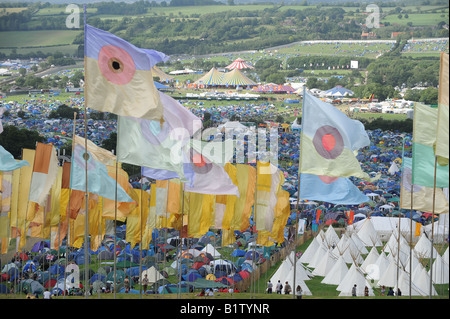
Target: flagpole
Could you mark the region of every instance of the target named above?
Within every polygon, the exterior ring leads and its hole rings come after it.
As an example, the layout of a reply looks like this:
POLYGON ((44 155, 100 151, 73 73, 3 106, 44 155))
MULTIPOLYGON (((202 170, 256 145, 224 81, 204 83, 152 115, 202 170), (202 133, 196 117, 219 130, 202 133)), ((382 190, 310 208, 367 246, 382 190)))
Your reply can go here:
POLYGON ((86 88, 87 83, 86 78, 87 78, 86 47, 86 21, 87 17, 86 8, 86 4, 83 5, 84 11, 84 27, 85 45, 84 49, 85 49, 84 59, 85 69, 85 98, 84 109, 85 139, 85 152, 84 156, 85 162, 85 228, 84 245, 85 253, 84 251, 85 261, 85 298, 88 299, 88 289, 87 289, 89 269, 90 263, 88 265, 88 257, 89 259, 88 252, 88 182, 87 163, 88 159, 87 142, 87 106, 88 96, 86 88))
POLYGON ((433 278, 433 266, 432 268, 433 260, 433 251, 434 245, 433 247, 434 237, 434 220, 435 206, 436 186, 437 163, 437 156, 435 156, 434 173, 433 197, 432 208, 432 217, 431 215, 432 221, 432 225, 431 244, 430 263, 429 262, 430 268, 430 295, 429 297, 431 300, 432 296, 432 292, 433 284, 432 286, 433 278))
MULTIPOLYGON (((299 211, 300 191, 300 181, 301 173, 300 175, 301 163, 301 155, 299 154, 299 160, 298 179, 297 188, 298 186, 297 195, 296 212, 297 210, 296 222, 294 240, 294 281, 292 287, 293 295, 293 299, 295 299, 296 295, 296 289, 295 285, 296 281, 296 271, 297 263, 296 252, 296 248, 298 236, 299 211)), ((304 117, 303 110, 305 101, 306 87, 306 83, 303 87, 302 111, 302 115, 301 130, 300 134, 302 135, 303 133, 303 129, 304 117)), ((299 153, 300 153, 301 149, 301 147, 299 147, 299 153)), ((300 146, 301 144, 301 135, 300 137, 300 146)))
MULTIPOLYGON (((143 213, 143 206, 142 208, 143 200, 143 183, 142 168, 141 171, 141 181, 140 179, 141 189, 140 208, 140 245, 139 243, 140 251, 139 270, 139 282, 143 281, 142 280, 141 278, 142 268, 142 246, 143 242, 142 229, 143 219, 142 221, 143 213)), ((142 299, 142 284, 141 284, 139 289, 140 299, 142 299)), ((116 174, 116 178, 117 180, 117 176, 116 174)))

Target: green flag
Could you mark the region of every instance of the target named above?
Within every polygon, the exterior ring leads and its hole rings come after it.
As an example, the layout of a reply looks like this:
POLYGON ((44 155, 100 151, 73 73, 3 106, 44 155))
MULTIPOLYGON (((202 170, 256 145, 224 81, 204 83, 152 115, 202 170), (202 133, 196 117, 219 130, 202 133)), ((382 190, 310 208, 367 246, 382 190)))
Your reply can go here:
MULTIPOLYGON (((438 119, 438 109, 434 108, 418 103, 414 108, 413 131, 413 167, 412 184, 428 187, 434 187, 435 157, 433 146, 436 140, 436 127, 438 119)), ((442 166, 437 163, 436 172, 436 187, 449 187, 449 165, 442 166)))

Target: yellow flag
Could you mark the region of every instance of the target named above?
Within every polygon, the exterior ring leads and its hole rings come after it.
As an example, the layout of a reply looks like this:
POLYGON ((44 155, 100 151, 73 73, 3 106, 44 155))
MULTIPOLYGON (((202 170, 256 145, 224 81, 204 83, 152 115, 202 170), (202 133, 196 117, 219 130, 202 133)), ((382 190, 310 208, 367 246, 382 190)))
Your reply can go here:
MULTIPOLYGON (((141 242, 141 232, 144 237, 145 224, 144 224, 147 219, 149 212, 149 194, 141 189, 133 189, 134 196, 131 197, 139 204, 135 209, 134 208, 127 218, 126 241, 131 243, 131 248, 133 248, 136 244, 141 242)), ((143 247, 148 247, 147 245, 143 247)))
MULTIPOLYGON (((246 230, 249 226, 249 219, 252 212, 252 207, 255 201, 256 179, 256 169, 250 165, 240 164, 236 164, 236 175, 240 197, 236 199, 235 205, 235 209, 234 214, 231 220, 229 225, 229 229, 242 231, 246 230)), ((223 227, 225 228, 225 224, 223 227)))
POLYGON ((31 166, 25 166, 20 169, 19 193, 17 221, 17 227, 20 232, 20 240, 18 248, 20 250, 25 246, 26 242, 26 230, 28 226, 27 223, 28 218, 27 214, 29 203, 28 199, 30 190, 31 181, 35 155, 35 150, 23 149, 22 160, 26 160, 31 166))
POLYGON ((415 228, 415 237, 417 237, 421 235, 421 228, 422 224, 420 223, 416 223, 415 228))

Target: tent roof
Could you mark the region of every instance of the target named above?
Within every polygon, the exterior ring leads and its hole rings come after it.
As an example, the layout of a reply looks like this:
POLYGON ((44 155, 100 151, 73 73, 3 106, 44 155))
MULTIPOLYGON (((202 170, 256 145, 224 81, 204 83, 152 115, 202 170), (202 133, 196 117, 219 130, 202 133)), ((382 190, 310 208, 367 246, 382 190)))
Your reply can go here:
POLYGON ((337 86, 329 90, 325 91, 325 95, 328 96, 343 96, 350 95, 350 96, 354 94, 354 92, 341 86, 337 86))
POLYGON ((229 72, 224 74, 221 85, 236 86, 251 86, 256 85, 256 83, 247 77, 238 69, 233 69, 233 70, 229 72))
POLYGON ((225 73, 219 72, 214 66, 210 71, 193 83, 195 84, 214 85, 222 85, 222 81, 225 73))
POLYGON ((232 63, 227 66, 226 67, 226 68, 231 70, 236 69, 244 69, 248 68, 250 69, 254 69, 254 67, 245 62, 246 61, 241 58, 237 58, 237 59, 232 62, 232 63))

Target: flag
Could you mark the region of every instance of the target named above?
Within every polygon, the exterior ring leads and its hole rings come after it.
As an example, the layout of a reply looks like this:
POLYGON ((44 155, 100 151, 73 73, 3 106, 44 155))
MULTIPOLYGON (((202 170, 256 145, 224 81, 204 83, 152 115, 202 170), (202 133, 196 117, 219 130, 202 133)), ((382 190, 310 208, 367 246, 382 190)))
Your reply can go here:
MULTIPOLYGON (((403 157, 403 167, 401 183, 400 198, 399 207, 405 209, 411 209, 411 193, 412 191, 413 210, 432 213, 433 211, 433 187, 428 187, 412 184, 412 158, 403 157)), ((449 209, 448 202, 442 188, 435 188, 435 202, 434 213, 448 213, 449 209)))
POLYGON ((236 179, 239 192, 239 196, 236 200, 234 209, 234 213, 228 225, 224 219, 223 223, 223 228, 234 230, 245 231, 250 225, 250 218, 255 200, 256 182, 256 169, 250 165, 242 164, 236 164, 236 179))
POLYGON ((358 205, 365 202, 369 202, 370 198, 365 195, 346 177, 335 177, 321 176, 302 173, 300 176, 300 189, 299 198, 301 199, 322 201, 335 204, 352 205, 358 205))
POLYGON ((20 236, 19 249, 25 246, 26 242, 26 229, 27 225, 26 223, 28 216, 27 215, 29 201, 28 200, 30 191, 30 187, 32 175, 32 168, 34 165, 35 154, 35 150, 23 149, 22 152, 22 158, 32 166, 25 166, 20 169, 19 185, 18 194, 18 200, 17 215, 13 217, 17 218, 16 230, 20 231, 20 236))
POLYGON ((150 203, 149 204, 150 197, 149 193, 140 189, 133 189, 134 197, 136 198, 136 202, 138 203, 127 218, 126 237, 126 241, 131 243, 130 247, 133 248, 136 244, 141 242, 141 233, 143 237, 145 224, 144 223, 148 218, 150 203))
POLYGON ((420 223, 415 223, 415 233, 414 237, 417 237, 421 235, 421 228, 422 224, 420 223))
MULTIPOLYGON (((229 229, 230 223, 235 213, 235 207, 238 196, 234 195, 216 195, 215 202, 215 210, 214 223, 213 227, 217 229, 222 229, 224 228, 229 229)), ((237 186, 239 191, 237 176, 237 170, 236 166, 232 165, 231 163, 227 163, 224 168, 231 180, 232 180, 233 184, 237 186)))
POLYGON ((439 82, 438 105, 438 118, 436 136, 436 147, 435 151, 438 161, 440 165, 448 165, 449 161, 449 55, 441 51, 440 75, 439 82))
POLYGON ((185 192, 185 215, 188 216, 188 223, 187 225, 188 237, 198 238, 204 235, 209 229, 212 225, 212 215, 214 211, 214 195, 195 193, 185 192))
POLYGON ((322 210, 321 209, 317 209, 316 212, 316 219, 315 223, 318 224, 319 222, 322 210))
POLYGON ((144 119, 160 121, 163 115, 163 108, 158 91, 154 83, 151 68, 157 63, 169 59, 164 54, 153 50, 143 50, 112 34, 95 28, 89 25, 85 25, 85 81, 86 106, 102 112, 108 112, 123 116, 130 116, 144 119))
POLYGON ((109 176, 106 165, 97 160, 99 158, 94 151, 86 150, 84 144, 79 144, 75 138, 75 144, 73 149, 71 170, 70 187, 72 190, 86 191, 86 173, 87 175, 87 191, 112 200, 116 200, 116 183, 117 185, 117 201, 122 202, 131 202, 133 201, 129 195, 125 191, 114 179, 109 176), (86 156, 87 158, 87 168, 86 165, 86 156))
POLYGON ((284 242, 284 229, 290 214, 289 192, 284 190, 280 189, 277 194, 277 202, 274 211, 275 211, 274 216, 273 226, 270 235, 269 239, 270 239, 278 243, 284 242))
POLYGON ((358 121, 350 119, 343 113, 333 106, 320 100, 305 92, 303 107, 303 116, 300 149, 300 159, 299 172, 304 173, 336 177, 346 177, 353 176, 367 180, 371 180, 368 174, 363 172, 355 155, 358 150, 369 145, 370 141, 362 123, 358 121))
MULTIPOLYGON (((432 128, 436 127, 438 120, 438 109, 434 108, 418 103, 416 103, 414 110, 413 127, 412 170, 412 184, 428 187, 434 187, 435 157, 433 146, 436 140, 436 131, 432 128)), ((442 166, 437 162, 436 171, 436 187, 449 187, 449 165, 442 166)))
POLYGON ((59 163, 54 146, 50 144, 44 144, 38 142, 36 146, 35 157, 31 182, 29 198, 30 201, 37 203, 42 206, 47 201, 47 196, 56 180, 58 172, 58 167, 59 163))
POLYGON ((11 198, 12 192, 13 172, 0 172, 0 236, 1 246, 0 253, 3 254, 7 253, 9 233, 10 223, 11 198))
POLYGON ((265 162, 257 161, 257 174, 256 181, 257 185, 256 190, 256 198, 254 216, 256 231, 272 231, 276 204, 278 199, 277 194, 284 182, 284 175, 282 171, 269 162, 265 162))
POLYGON ((10 171, 18 169, 26 165, 31 165, 25 160, 16 161, 11 153, 10 153, 0 145, 0 171, 10 171))
POLYGON ((352 225, 354 220, 354 212, 353 210, 349 212, 349 214, 348 225, 352 225))
MULTIPOLYGON (((173 172, 183 179, 184 170, 182 153, 182 149, 194 132, 201 127, 201 120, 181 105, 178 101, 163 93, 159 92, 160 98, 164 106, 163 115, 164 122, 148 120, 142 118, 119 116, 118 125, 117 150, 117 159, 121 162, 156 169, 168 171, 172 172, 170 178, 174 178, 173 172)), ((153 178, 148 172, 146 176, 153 178)), ((164 179, 159 176, 154 175, 160 179, 164 179)))
POLYGON ((0 135, 3 131, 2 118, 2 116, 3 114, 5 109, 4 107, 0 107, 0 135))
POLYGON ((188 148, 185 150, 189 150, 184 154, 188 157, 194 176, 193 182, 191 185, 187 184, 183 185, 186 192, 199 193, 213 195, 234 195, 239 196, 239 191, 237 186, 233 182, 223 166, 226 163, 222 162, 221 156, 225 150, 226 144, 219 142, 211 142, 203 145, 210 146, 215 143, 220 147, 215 151, 216 156, 212 156, 210 155, 209 151, 204 152, 204 149, 197 151, 196 147, 188 148), (224 163, 221 165, 216 163, 224 163))

